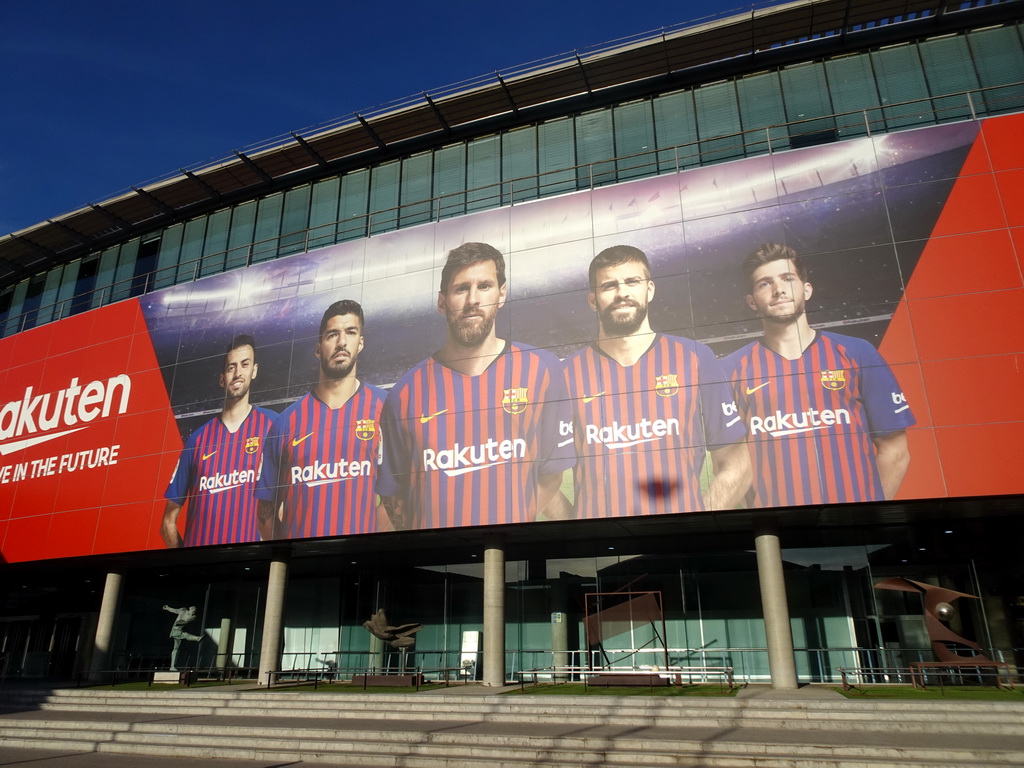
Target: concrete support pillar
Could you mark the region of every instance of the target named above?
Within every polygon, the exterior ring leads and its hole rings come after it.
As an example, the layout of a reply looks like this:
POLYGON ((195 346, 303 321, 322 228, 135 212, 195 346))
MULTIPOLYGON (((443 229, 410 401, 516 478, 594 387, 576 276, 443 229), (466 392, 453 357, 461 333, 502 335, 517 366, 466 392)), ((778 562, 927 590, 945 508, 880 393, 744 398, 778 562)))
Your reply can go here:
POLYGON ((258 685, 267 685, 269 681, 268 672, 280 670, 282 645, 284 601, 285 603, 288 563, 288 551, 274 551, 270 565, 262 638, 258 679, 258 685))
MULTIPOLYGON (((561 576, 553 581, 551 588, 551 638, 552 664, 556 667, 564 667, 569 665, 568 640, 568 591, 563 580, 561 576)), ((556 675, 554 679, 562 679, 565 675, 556 675)))
POLYGON ((503 538, 493 534, 485 539, 484 569, 483 654, 483 684, 489 686, 500 686, 505 684, 505 558, 503 538))
POLYGON ((231 618, 222 618, 218 637, 216 659, 215 663, 217 667, 223 669, 227 667, 231 659, 231 618))
POLYGON ((783 563, 777 528, 774 520, 759 520, 757 524, 755 544, 766 634, 767 647, 772 686, 777 689, 794 689, 798 688, 789 612, 785 586, 783 563))
POLYGON ((104 670, 110 669, 115 627, 116 620, 123 588, 123 574, 118 572, 110 572, 106 576, 100 611, 98 616, 90 671, 94 673, 104 670))

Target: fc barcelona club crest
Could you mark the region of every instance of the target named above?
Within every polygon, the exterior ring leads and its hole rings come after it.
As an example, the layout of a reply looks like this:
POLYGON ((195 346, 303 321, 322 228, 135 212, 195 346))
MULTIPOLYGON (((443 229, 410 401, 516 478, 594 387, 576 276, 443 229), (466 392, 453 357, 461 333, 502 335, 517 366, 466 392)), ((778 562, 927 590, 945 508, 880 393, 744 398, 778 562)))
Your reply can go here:
POLYGON ((256 436, 248 438, 244 446, 244 451, 248 454, 253 454, 257 452, 260 446, 260 437, 256 436))
POLYGON ((838 371, 821 371, 821 384, 825 389, 829 389, 835 391, 846 387, 846 371, 842 369, 838 371))
POLYGON ((524 413, 529 402, 528 388, 524 387, 505 389, 503 393, 502 406, 505 411, 513 415, 524 413))
POLYGON ((846 372, 843 368, 836 370, 825 370, 821 372, 820 380, 823 387, 829 390, 835 391, 844 389, 846 385, 846 372))
POLYGON ((664 397, 671 397, 677 394, 679 386, 676 374, 664 374, 655 377, 655 390, 658 395, 664 397))
POLYGON ((374 419, 362 419, 356 421, 355 433, 358 439, 366 441, 371 440, 375 436, 376 430, 376 424, 374 419))

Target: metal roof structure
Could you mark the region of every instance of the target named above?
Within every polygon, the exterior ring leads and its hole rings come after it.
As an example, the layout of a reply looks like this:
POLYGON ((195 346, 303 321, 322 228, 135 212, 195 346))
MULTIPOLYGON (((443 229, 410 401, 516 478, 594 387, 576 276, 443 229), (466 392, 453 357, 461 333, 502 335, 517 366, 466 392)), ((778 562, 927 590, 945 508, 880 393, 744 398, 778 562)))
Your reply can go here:
POLYGON ((561 115, 774 66, 1020 18, 1023 0, 796 0, 632 38, 467 81, 237 151, 223 160, 188 169, 0 238, 0 285, 8 284, 98 250, 223 207, 311 181, 455 141, 561 115))

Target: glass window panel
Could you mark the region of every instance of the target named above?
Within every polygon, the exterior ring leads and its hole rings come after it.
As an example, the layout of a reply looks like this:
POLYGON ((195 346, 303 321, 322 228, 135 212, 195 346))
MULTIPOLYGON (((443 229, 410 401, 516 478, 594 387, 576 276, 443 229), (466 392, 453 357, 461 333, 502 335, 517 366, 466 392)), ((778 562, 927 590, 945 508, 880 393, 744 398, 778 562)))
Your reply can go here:
POLYGON ((977 89, 979 84, 970 55, 970 51, 965 37, 959 35, 943 38, 923 41, 918 45, 930 94, 933 96, 933 107, 938 121, 957 119, 969 117, 971 113, 967 96, 956 96, 940 98, 946 94, 958 93, 977 89))
POLYGON ((226 256, 224 268, 228 270, 244 266, 249 262, 253 238, 257 206, 255 201, 238 205, 232 211, 228 242, 228 252, 226 256))
POLYGON ((173 284, 177 268, 184 226, 179 223, 165 229, 161 238, 157 259, 156 273, 152 282, 152 289, 156 290, 173 284))
POLYGON ((258 205, 254 230, 254 240, 251 261, 254 263, 274 258, 277 254, 284 197, 282 193, 278 193, 259 200, 258 205))
POLYGON ((284 197, 281 233, 278 255, 307 251, 306 241, 309 218, 311 191, 311 185, 305 185, 287 191, 284 197))
POLYGON ((402 164, 399 226, 407 226, 426 222, 431 220, 431 207, 433 166, 433 152, 425 152, 404 159, 402 164))
POLYGON ((176 279, 178 283, 194 280, 198 277, 203 248, 207 220, 205 216, 186 222, 183 236, 176 279))
POLYGON ((106 280, 110 287, 110 302, 119 301, 129 297, 133 280, 140 241, 136 238, 121 246, 120 251, 116 256, 116 265, 113 270, 113 283, 109 283, 110 264, 101 259, 96 281, 96 290, 100 290, 101 281, 106 280))
POLYGON ((815 119, 824 116, 831 116, 834 112, 829 96, 823 65, 819 63, 813 63, 787 67, 780 72, 787 121, 798 124, 790 126, 790 139, 792 147, 800 147, 829 142, 836 139, 836 126, 833 118, 815 119))
POLYGON ((133 278, 130 285, 130 296, 138 296, 155 290, 154 285, 156 277, 156 266, 161 242, 164 233, 160 232, 155 236, 150 236, 140 241, 133 271, 133 278))
POLYGON ((0 291, 0 336, 6 335, 5 333, 8 321, 10 319, 15 289, 15 285, 9 285, 0 291))
POLYGON ((71 289, 71 300, 66 302, 65 314, 77 314, 89 309, 91 300, 96 290, 96 284, 100 262, 100 253, 94 253, 82 259, 78 269, 77 279, 71 289))
POLYGON ((887 127, 891 129, 934 122, 929 101, 920 101, 927 98, 928 91, 921 62, 916 46, 907 44, 871 52, 871 56, 882 104, 889 105, 883 109, 887 127), (912 104, 906 103, 918 100, 912 104))
POLYGON ((23 318, 24 304, 26 298, 29 280, 27 279, 21 281, 15 286, 11 303, 7 316, 7 321, 3 331, 3 336, 8 336, 21 330, 23 318))
POLYGON ((47 323, 55 319, 59 319, 57 303, 58 292, 63 271, 63 267, 57 267, 46 274, 42 293, 39 300, 39 309, 36 321, 37 326, 47 323))
POLYGON ((399 203, 400 161, 393 161, 373 168, 370 187, 369 205, 370 217, 370 234, 378 233, 395 229, 397 222, 397 207, 399 203))
POLYGON ((460 215, 465 213, 466 189, 466 145, 461 143, 439 149, 434 153, 433 180, 434 195, 438 198, 437 203, 440 218, 460 215))
POLYGON ((868 124, 864 114, 860 110, 871 109, 878 106, 880 102, 870 56, 866 54, 857 54, 834 59, 825 63, 825 69, 834 107, 838 113, 855 113, 843 115, 837 119, 837 134, 842 137, 850 137, 868 134, 868 124))
POLYGON ((488 136, 469 142, 467 149, 467 211, 473 211, 497 206, 500 202, 500 141, 498 136, 488 136))
MULTIPOLYGON (((90 307, 95 308, 127 297, 131 284, 131 280, 127 280, 116 284, 118 263, 122 257, 120 251, 128 251, 133 242, 137 248, 138 239, 120 248, 114 247, 104 250, 100 256, 90 307)), ((134 269, 134 257, 130 266, 134 269)))
POLYGON ((577 177, 580 188, 582 188, 615 182, 614 163, 610 162, 615 154, 611 109, 601 109, 578 115, 575 119, 576 156, 578 165, 577 177))
POLYGON ((650 101, 642 101, 615 107, 613 111, 615 148, 617 176, 620 180, 656 174, 657 157, 653 153, 655 145, 653 110, 650 101))
POLYGON ((743 155, 740 118, 734 82, 726 82, 696 88, 694 94, 700 142, 701 163, 717 162, 743 155))
POLYGON ((344 241, 364 237, 368 234, 367 225, 370 172, 367 168, 344 175, 341 180, 341 192, 339 212, 339 240, 344 241))
POLYGON ((333 244, 337 241, 337 227, 341 180, 339 176, 315 183, 312 188, 312 194, 309 224, 309 248, 313 249, 333 244))
MULTIPOLYGON (((778 72, 769 72, 742 78, 736 83, 742 128, 745 132, 744 142, 748 153, 763 153, 768 147, 767 140, 768 128, 786 123, 786 118, 778 72)), ((788 132, 777 130, 772 133, 771 150, 781 150, 789 147, 788 132)))
POLYGON ((1024 57, 1018 28, 1008 26, 969 33, 968 38, 980 84, 984 88, 995 88, 982 96, 985 110, 990 113, 1017 110, 1024 106, 1024 87, 1018 84, 1024 81, 1024 57))
POLYGON ((506 183, 504 187, 504 203, 537 198, 537 147, 536 132, 533 126, 511 130, 502 136, 502 173, 506 183))
POLYGON ((71 314, 71 300, 76 294, 81 266, 81 259, 75 259, 64 266, 56 299, 58 305, 54 314, 54 319, 60 319, 71 314))
POLYGON ((541 175, 539 182, 541 195, 555 194, 575 189, 575 174, 573 169, 576 164, 574 132, 574 122, 570 117, 543 123, 538 126, 538 170, 541 175))
POLYGON ((231 209, 224 209, 211 214, 208 218, 206 233, 201 259, 200 275, 204 276, 224 271, 231 215, 231 209))
POLYGON ((695 144, 698 137, 692 91, 682 91, 654 98, 653 106, 657 147, 661 148, 659 155, 659 169, 662 173, 699 165, 699 146, 695 144))

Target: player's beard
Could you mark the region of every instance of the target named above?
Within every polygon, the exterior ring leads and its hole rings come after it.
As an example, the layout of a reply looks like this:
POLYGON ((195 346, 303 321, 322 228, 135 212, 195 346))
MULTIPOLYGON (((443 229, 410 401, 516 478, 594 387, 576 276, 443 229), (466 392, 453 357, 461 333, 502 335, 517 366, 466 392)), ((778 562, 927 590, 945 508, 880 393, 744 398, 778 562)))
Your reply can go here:
POLYGON ((336 363, 330 358, 321 358, 321 370, 325 379, 330 380, 340 380, 348 377, 351 373, 356 363, 356 356, 348 356, 350 357, 336 363))
POLYGON ((492 309, 482 308, 474 316, 464 317, 460 314, 450 313, 447 316, 450 337, 459 345, 466 348, 476 348, 487 339, 493 330, 497 309, 496 307, 492 309))
POLYGON ((631 299, 627 299, 609 305, 600 312, 600 320, 604 333, 609 336, 628 336, 638 332, 647 317, 648 307, 646 302, 641 303, 631 299), (631 314, 617 314, 616 311, 624 307, 634 308, 631 314))
POLYGON ((232 390, 230 382, 227 388, 225 388, 225 400, 231 402, 237 402, 248 396, 251 386, 251 380, 247 382, 243 380, 243 386, 236 392, 232 390))

